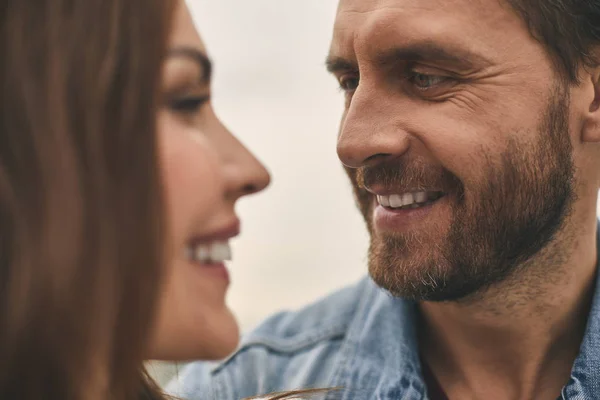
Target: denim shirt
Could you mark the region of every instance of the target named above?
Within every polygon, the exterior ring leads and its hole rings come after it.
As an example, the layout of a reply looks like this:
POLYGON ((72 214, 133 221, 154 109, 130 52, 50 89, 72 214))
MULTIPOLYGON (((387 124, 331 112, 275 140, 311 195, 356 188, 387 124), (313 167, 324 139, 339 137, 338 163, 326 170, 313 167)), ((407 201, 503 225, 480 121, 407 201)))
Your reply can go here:
MULTIPOLYGON (((171 392, 186 400, 237 400, 256 395, 299 388, 342 387, 343 392, 327 394, 326 399, 358 400, 377 399, 428 400, 426 389, 421 373, 416 330, 417 307, 414 303, 391 296, 381 289, 368 277, 354 286, 344 289, 300 311, 281 313, 271 318, 243 339, 241 346, 230 358, 217 364, 199 362, 189 365, 170 386, 171 392)), ((586 332, 577 358, 573 366, 570 380, 557 399, 563 400, 585 400, 600 399, 600 285, 597 284, 586 332)))

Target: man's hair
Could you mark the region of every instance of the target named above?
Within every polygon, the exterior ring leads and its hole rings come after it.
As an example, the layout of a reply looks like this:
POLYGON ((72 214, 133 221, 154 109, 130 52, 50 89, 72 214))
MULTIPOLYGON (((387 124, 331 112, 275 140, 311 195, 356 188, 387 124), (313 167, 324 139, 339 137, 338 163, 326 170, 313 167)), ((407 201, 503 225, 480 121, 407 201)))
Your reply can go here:
POLYGON ((525 21, 534 37, 544 44, 555 62, 558 70, 570 83, 578 83, 578 72, 581 67, 594 67, 600 64, 596 48, 600 43, 600 0, 506 0, 516 10, 525 21))

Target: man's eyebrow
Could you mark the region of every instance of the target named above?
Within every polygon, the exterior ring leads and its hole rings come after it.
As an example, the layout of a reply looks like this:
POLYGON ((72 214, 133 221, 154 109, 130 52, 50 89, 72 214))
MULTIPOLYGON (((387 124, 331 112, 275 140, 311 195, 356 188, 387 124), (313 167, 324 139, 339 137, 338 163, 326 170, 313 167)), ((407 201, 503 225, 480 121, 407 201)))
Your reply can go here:
POLYGON ((181 57, 191 59, 199 65, 201 72, 201 82, 206 83, 210 83, 212 76, 213 65, 208 56, 201 51, 196 49, 192 47, 178 47, 168 50, 168 57, 181 57))
POLYGON ((375 58, 378 65, 382 66, 394 64, 400 62, 439 62, 449 64, 453 66, 472 69, 484 66, 488 66, 492 63, 482 56, 464 48, 456 46, 441 45, 434 42, 425 41, 427 42, 416 43, 408 46, 394 48, 380 52, 375 58))
MULTIPOLYGON (((399 63, 428 61, 445 63, 455 67, 473 69, 477 67, 487 66, 492 63, 482 56, 466 49, 455 46, 443 46, 436 43, 427 41, 402 47, 398 47, 382 51, 376 55, 374 60, 378 65, 383 67, 399 63)), ((327 70, 331 73, 353 71, 358 71, 358 66, 356 62, 338 56, 330 55, 326 61, 327 70)))

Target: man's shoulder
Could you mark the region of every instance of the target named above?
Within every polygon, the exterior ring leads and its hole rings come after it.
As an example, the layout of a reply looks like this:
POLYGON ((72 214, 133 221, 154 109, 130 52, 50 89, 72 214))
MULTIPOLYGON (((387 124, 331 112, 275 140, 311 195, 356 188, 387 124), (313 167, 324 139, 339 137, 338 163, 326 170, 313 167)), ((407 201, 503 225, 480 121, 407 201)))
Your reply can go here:
POLYGON ((274 315, 266 320, 243 339, 240 348, 232 357, 236 356, 246 348, 254 346, 265 346, 281 352, 290 352, 303 351, 307 346, 311 346, 324 340, 328 340, 345 334, 355 315, 359 302, 369 285, 370 280, 366 278, 356 284, 342 289, 319 300, 299 310, 282 312, 274 315))
POLYGON ((327 386, 335 367, 339 350, 348 330, 356 315, 360 303, 373 284, 370 279, 366 278, 356 284, 338 291, 298 311, 279 313, 269 318, 243 338, 238 350, 226 360, 218 364, 199 362, 189 365, 179 379, 171 388, 175 388, 175 394, 191 399, 202 398, 237 399, 260 394, 305 387, 327 386))

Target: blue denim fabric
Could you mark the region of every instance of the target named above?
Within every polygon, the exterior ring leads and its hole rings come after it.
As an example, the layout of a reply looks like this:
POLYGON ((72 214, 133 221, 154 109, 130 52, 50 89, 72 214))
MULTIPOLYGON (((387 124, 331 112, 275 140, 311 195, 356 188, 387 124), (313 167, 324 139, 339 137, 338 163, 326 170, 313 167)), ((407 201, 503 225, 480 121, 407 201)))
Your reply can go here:
MULTIPOLYGON (((191 364, 170 387, 172 393, 188 400, 238 400, 246 397, 284 390, 319 387, 344 387, 343 393, 331 393, 326 399, 359 400, 375 399, 428 400, 421 373, 415 327, 416 307, 414 303, 392 297, 375 285, 368 277, 358 284, 334 294, 300 311, 281 313, 271 318, 243 339, 241 346, 229 359, 217 364, 199 362, 191 364)), ((600 288, 598 284, 579 357, 574 364, 570 381, 562 390, 561 400, 589 400, 600 399, 600 288)))

